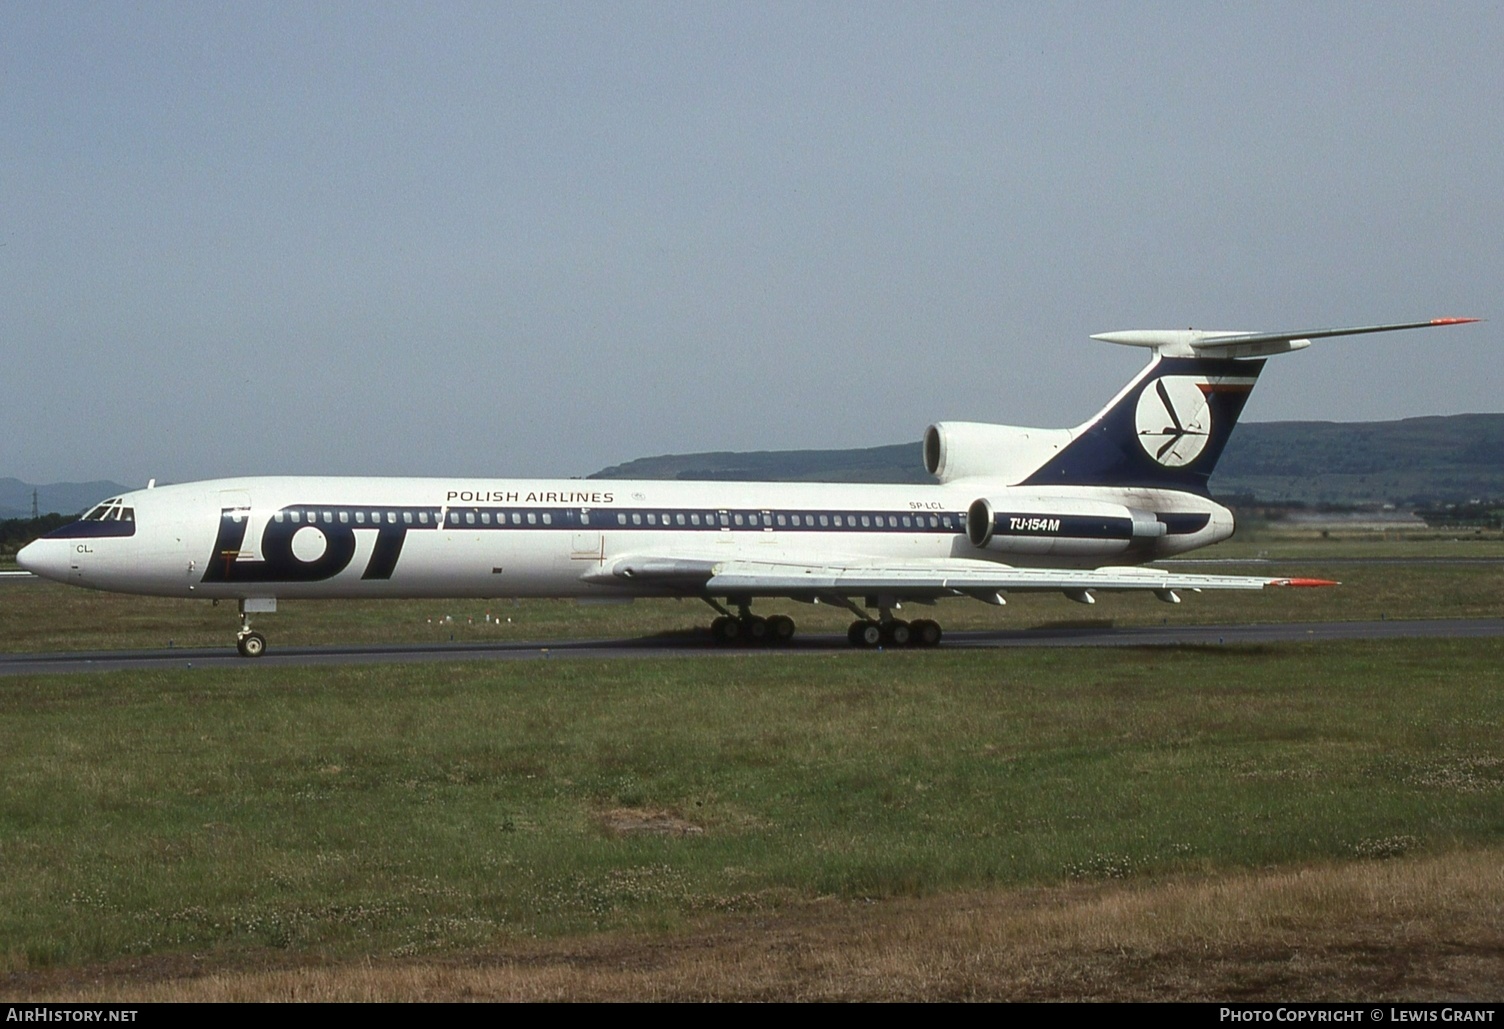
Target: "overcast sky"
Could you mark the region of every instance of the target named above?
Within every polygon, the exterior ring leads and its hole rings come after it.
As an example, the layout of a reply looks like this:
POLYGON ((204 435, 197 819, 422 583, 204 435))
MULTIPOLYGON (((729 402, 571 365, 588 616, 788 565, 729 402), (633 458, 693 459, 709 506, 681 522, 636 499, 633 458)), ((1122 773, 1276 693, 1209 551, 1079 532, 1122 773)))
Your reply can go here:
POLYGON ((0 14, 0 473, 39 482, 108 478, 130 484, 251 473, 577 476, 632 457, 680 451, 843 447, 909 441, 941 417, 1060 427, 1084 420, 1140 366, 1144 352, 1088 341, 1093 331, 1186 326, 1271 330, 1473 315, 1489 324, 1329 342, 1271 361, 1245 415, 1251 419, 1372 420, 1504 408, 1499 340, 1504 322, 1504 4, 1492 3, 1023 4, 695 3, 5 3, 0 14))

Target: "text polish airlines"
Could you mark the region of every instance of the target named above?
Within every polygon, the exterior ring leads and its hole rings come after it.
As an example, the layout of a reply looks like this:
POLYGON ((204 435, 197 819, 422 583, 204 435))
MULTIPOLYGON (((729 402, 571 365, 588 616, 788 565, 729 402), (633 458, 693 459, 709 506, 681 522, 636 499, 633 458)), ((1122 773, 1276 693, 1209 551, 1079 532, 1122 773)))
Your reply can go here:
POLYGON ((943 634, 937 621, 895 618, 902 604, 962 596, 1002 605, 1008 592, 1057 591, 1089 604, 1097 591, 1143 590, 1177 603, 1178 591, 1325 584, 1317 580, 1190 574, 1147 564, 1227 539, 1235 530, 1231 511, 1209 498, 1208 480, 1267 357, 1304 348, 1314 339, 1463 323, 1478 319, 1448 318, 1416 323, 1270 333, 1192 330, 1112 332, 1092 338, 1152 349, 1152 361, 1094 417, 1073 429, 1042 429, 941 421, 924 432, 923 461, 938 483, 926 486, 807 483, 291 477, 225 479, 143 489, 112 498, 19 552, 20 567, 59 582, 116 592, 239 601, 238 650, 247 657, 263 654, 267 639, 250 626, 250 614, 275 611, 279 598, 691 597, 716 609, 712 633, 721 642, 783 642, 796 631, 788 615, 754 616, 753 601, 777 599, 834 604, 854 612, 849 638, 854 645, 935 645, 943 634))

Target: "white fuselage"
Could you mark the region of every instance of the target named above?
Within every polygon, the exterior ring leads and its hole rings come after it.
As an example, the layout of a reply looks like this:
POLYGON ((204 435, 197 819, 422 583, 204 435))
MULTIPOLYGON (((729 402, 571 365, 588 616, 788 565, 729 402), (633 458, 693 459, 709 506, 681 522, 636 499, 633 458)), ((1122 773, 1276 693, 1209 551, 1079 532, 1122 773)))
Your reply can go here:
POLYGON ((1208 545, 1232 535, 1232 513, 1202 496, 1172 490, 1069 486, 1043 492, 976 478, 940 485, 848 485, 796 483, 267 477, 216 480, 139 490, 118 499, 130 518, 76 523, 29 545, 20 556, 23 566, 44 576, 96 589, 145 594, 213 598, 490 597, 605 597, 700 594, 662 577, 641 582, 610 573, 625 558, 827 566, 842 563, 930 564, 940 559, 1044 568, 1085 568, 1135 564, 1208 545), (981 547, 966 534, 967 511, 984 499, 994 527, 981 547))

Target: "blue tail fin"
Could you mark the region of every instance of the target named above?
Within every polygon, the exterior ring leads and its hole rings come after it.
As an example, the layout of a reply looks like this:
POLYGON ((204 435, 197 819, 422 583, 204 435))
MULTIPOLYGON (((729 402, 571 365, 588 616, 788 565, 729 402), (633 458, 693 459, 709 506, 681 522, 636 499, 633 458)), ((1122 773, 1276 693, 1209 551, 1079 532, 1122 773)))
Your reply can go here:
POLYGON ((1158 356, 1093 419, 1073 432, 1073 440, 1023 481, 1024 485, 1103 485, 1177 489, 1207 495, 1209 478, 1264 364, 1264 360, 1158 356))

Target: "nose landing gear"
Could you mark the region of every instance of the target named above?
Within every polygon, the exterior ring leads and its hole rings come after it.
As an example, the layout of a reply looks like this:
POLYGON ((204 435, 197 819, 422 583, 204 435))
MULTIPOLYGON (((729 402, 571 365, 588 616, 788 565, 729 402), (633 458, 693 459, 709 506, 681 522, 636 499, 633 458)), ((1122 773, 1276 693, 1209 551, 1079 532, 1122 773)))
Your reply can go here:
POLYGON ((254 612, 276 612, 276 598, 246 598, 240 600, 241 627, 237 635, 236 644, 237 650, 241 656, 251 658, 259 657, 266 651, 267 639, 263 634, 252 629, 250 623, 250 614, 254 612))
POLYGON ((259 632, 251 631, 246 628, 238 635, 236 644, 238 652, 244 657, 259 657, 264 653, 267 643, 265 636, 259 632))

